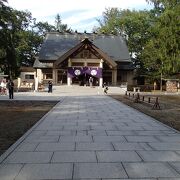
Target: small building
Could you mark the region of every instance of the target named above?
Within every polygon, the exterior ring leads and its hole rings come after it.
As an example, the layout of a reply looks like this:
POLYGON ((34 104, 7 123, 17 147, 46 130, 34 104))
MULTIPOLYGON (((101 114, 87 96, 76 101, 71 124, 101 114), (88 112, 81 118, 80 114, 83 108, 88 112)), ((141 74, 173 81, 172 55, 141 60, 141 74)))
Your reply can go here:
POLYGON ((33 67, 36 69, 36 76, 41 83, 45 83, 50 80, 53 81, 53 84, 64 84, 71 85, 75 84, 84 85, 88 85, 91 76, 93 80, 93 85, 102 86, 104 82, 110 85, 133 84, 134 67, 133 66, 128 50, 125 40, 120 36, 99 34, 91 33, 68 33, 50 32, 52 33, 47 33, 43 43, 40 51, 39 56, 34 63, 33 67))
POLYGON ((179 79, 164 79, 166 82, 166 92, 171 92, 172 93, 180 91, 179 90, 179 79))
POLYGON ((34 80, 36 73, 34 72, 36 72, 34 68, 32 67, 21 67, 20 70, 21 74, 20 72, 20 77, 22 81, 34 81, 34 80))

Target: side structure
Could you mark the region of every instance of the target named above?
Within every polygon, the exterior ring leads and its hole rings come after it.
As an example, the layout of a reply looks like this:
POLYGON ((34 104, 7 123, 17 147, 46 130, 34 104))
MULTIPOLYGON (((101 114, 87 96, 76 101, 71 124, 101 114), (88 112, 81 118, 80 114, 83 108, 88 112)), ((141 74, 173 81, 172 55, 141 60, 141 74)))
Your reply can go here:
POLYGON ((66 33, 53 32, 47 33, 41 48, 39 56, 36 60, 33 67, 36 69, 36 76, 41 83, 45 83, 50 80, 53 81, 53 84, 64 84, 71 85, 75 84, 84 85, 89 85, 91 79, 94 86, 101 86, 105 83, 110 85, 133 84, 133 75, 134 70, 125 41, 121 36, 109 35, 90 33, 66 33))

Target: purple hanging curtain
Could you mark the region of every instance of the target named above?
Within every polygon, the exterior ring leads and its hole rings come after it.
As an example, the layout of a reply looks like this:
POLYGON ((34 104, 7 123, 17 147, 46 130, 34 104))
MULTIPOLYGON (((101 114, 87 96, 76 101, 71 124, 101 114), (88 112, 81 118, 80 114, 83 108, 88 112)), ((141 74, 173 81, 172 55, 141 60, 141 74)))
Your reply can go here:
POLYGON ((85 70, 86 74, 88 74, 97 78, 101 78, 102 76, 102 68, 88 68, 90 67, 86 68, 86 72, 85 70))
POLYGON ((87 74, 97 78, 101 78, 102 76, 102 68, 95 68, 85 67, 81 68, 75 67, 69 67, 68 70, 68 77, 72 78, 80 75, 87 74))
POLYGON ((72 78, 80 75, 84 74, 83 69, 84 68, 70 67, 68 69, 68 77, 72 78))

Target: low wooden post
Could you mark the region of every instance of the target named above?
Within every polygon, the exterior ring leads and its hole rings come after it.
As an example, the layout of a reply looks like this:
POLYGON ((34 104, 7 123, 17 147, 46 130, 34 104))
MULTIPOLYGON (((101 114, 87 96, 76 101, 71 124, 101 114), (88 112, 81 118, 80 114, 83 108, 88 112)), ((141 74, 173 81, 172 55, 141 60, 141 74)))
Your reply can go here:
POLYGON ((148 103, 152 102, 151 101, 150 96, 148 99, 148 103))
POLYGON ((134 101, 135 103, 139 103, 140 101, 140 96, 138 92, 134 101))
POLYGON ((157 96, 154 104, 152 108, 152 109, 156 109, 160 110, 159 99, 157 96))

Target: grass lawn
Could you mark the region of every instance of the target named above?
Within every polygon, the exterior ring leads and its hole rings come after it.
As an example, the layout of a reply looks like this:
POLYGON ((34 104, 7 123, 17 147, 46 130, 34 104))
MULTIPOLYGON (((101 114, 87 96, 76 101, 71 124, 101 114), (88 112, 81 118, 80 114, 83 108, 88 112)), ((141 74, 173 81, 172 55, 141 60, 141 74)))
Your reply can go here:
POLYGON ((0 101, 0 155, 6 150, 18 139, 44 115, 58 102, 46 101, 0 101))

